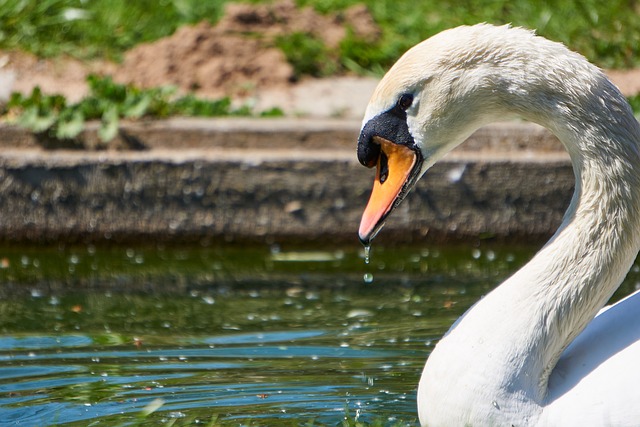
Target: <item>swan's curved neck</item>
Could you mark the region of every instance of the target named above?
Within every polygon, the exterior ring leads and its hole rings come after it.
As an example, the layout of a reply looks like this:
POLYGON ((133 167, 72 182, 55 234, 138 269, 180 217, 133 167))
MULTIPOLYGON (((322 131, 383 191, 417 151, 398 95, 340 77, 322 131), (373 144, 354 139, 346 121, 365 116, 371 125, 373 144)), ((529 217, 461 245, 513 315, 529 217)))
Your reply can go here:
POLYGON ((463 414, 461 425, 475 419, 490 419, 495 408, 500 408, 502 414, 513 412, 513 419, 521 419, 523 413, 533 414, 544 405, 548 378, 562 352, 593 318, 618 287, 634 260, 640 245, 640 156, 638 152, 640 128, 622 95, 604 76, 594 71, 599 78, 584 83, 574 91, 558 90, 551 93, 546 82, 545 90, 532 90, 528 85, 528 99, 521 104, 521 92, 510 98, 508 91, 502 92, 509 110, 547 127, 558 136, 571 156, 576 178, 575 192, 561 226, 551 239, 528 264, 470 309, 450 330, 438 345, 428 360, 419 391, 421 401, 430 399, 444 411, 463 414), (448 383, 447 387, 437 386, 439 381, 448 383))
POLYGON ((570 154, 575 174, 575 192, 561 225, 552 238, 532 260, 505 283, 507 290, 517 292, 523 299, 518 302, 511 301, 515 310, 523 309, 528 315, 525 320, 529 326, 525 345, 521 348, 528 372, 524 375, 531 378, 530 389, 536 402, 541 403, 546 395, 548 378, 562 352, 586 326, 606 303, 625 277, 637 254, 640 243, 640 155, 638 151, 640 140, 640 127, 616 89, 608 84, 602 90, 613 90, 605 97, 611 102, 615 102, 628 114, 612 115, 610 110, 599 108, 595 110, 603 112, 596 117, 547 118, 545 125, 556 133, 570 154), (528 308, 518 307, 521 303, 528 304, 528 308))

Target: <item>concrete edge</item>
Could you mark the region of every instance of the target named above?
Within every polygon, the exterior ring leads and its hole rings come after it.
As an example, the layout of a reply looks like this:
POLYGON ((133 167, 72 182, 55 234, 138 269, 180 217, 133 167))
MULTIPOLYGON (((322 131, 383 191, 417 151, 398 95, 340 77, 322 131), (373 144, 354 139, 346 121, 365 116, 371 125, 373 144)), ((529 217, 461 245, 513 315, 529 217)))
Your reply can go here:
MULTIPOLYGON (((98 143, 95 123, 77 140, 55 145, 14 126, 0 125, 0 241, 21 243, 92 242, 267 242, 352 242, 371 187, 373 172, 362 167, 354 154, 359 122, 342 120, 236 119, 174 119, 165 121, 122 123, 120 140, 107 144, 98 143)), ((550 235, 560 222, 573 190, 573 174, 567 153, 550 132, 527 122, 499 123, 479 130, 465 143, 432 168, 398 210, 389 219, 378 240, 396 238, 406 242, 432 240, 443 241, 484 238, 507 240, 540 240, 550 235)))

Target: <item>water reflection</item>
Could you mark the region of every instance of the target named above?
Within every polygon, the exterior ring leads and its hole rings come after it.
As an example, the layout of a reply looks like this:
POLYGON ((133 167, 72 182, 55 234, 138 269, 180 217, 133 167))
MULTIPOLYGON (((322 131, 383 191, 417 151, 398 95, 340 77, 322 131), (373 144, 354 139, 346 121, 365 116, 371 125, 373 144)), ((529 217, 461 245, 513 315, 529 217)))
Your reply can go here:
MULTIPOLYGON (((416 425, 415 390, 425 358, 444 331, 468 307, 525 260, 532 251, 497 248, 393 249, 376 248, 376 256, 366 268, 357 248, 319 251, 260 248, 62 248, 3 248, 0 254, 1 295, 0 306, 0 423, 43 426, 56 425, 160 425, 179 420, 186 426, 215 419, 217 425, 280 425, 287 419, 295 425, 313 421, 317 425, 337 425, 347 410, 361 420, 403 420, 408 425, 416 425), (365 285, 362 280, 364 269, 375 270, 375 283, 365 285), (143 409, 158 409, 141 419, 143 409)), ((625 284, 627 293, 639 281, 636 267, 625 284)))

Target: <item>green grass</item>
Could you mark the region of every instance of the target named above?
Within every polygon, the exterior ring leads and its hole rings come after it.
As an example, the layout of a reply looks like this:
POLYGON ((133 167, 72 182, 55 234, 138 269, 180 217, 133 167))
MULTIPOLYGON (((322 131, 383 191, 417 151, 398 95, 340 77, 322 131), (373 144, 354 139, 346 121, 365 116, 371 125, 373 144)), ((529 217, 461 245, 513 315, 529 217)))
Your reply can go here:
POLYGON ((331 53, 321 40, 308 33, 299 32, 295 32, 291 34, 279 36, 276 40, 276 44, 284 53, 289 63, 293 65, 294 71, 297 78, 305 75, 309 75, 315 77, 324 77, 334 74, 338 68, 337 58, 331 54, 331 53))
MULTIPOLYGON (((635 0, 613 0, 605 3, 594 0, 443 0, 424 0, 420 1, 400 0, 364 0, 383 31, 383 36, 378 46, 356 52, 344 46, 343 51, 352 60, 361 65, 371 62, 373 66, 387 66, 409 47, 430 36, 450 27, 486 22, 497 24, 510 24, 538 30, 539 34, 551 39, 562 42, 602 67, 626 68, 640 65, 640 3, 635 0)), ((348 6, 352 0, 298 0, 299 4, 313 5, 317 9, 327 12, 348 6)))
POLYGON ((635 95, 627 98, 632 108, 637 117, 640 113, 640 93, 639 95, 635 95))
POLYGON ((214 22, 223 14, 224 1, 174 0, 161 1, 155 0, 119 0, 97 1, 69 0, 0 0, 0 47, 7 49, 23 49, 41 56, 52 56, 62 54, 68 54, 81 58, 104 57, 117 60, 124 51, 142 42, 151 41, 171 34, 181 25, 198 22, 204 19, 214 22))
MULTIPOLYGON (((303 63, 297 71, 304 74, 325 74, 347 70, 378 73, 387 67, 410 46, 444 29, 458 25, 485 22, 500 24, 507 23, 537 29, 539 34, 564 43, 583 54, 600 66, 621 68, 640 66, 640 2, 636 0, 613 0, 605 2, 597 0, 420 0, 362 0, 369 8, 382 31, 382 38, 376 44, 368 44, 352 36, 344 40, 331 65, 317 66, 325 61, 327 52, 314 41, 302 41, 299 36, 288 37, 278 43, 293 62, 303 63), (290 48, 312 52, 311 68, 290 48)), ((205 20, 215 23, 223 14, 226 0, 205 2, 198 0, 121 0, 99 1, 65 0, 0 0, 0 48, 20 48, 46 57, 65 53, 82 58, 102 57, 119 59, 123 52, 139 43, 170 35, 180 26, 205 20)), ((322 13, 339 13, 359 1, 353 0, 296 0, 299 6, 311 6, 322 13)))

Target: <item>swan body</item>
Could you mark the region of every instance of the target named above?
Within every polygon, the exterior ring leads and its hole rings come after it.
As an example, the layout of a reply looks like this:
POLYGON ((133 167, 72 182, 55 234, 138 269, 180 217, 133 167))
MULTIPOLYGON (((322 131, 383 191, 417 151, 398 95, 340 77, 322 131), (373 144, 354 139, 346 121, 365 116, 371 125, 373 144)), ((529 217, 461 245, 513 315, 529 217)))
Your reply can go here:
POLYGON ((547 127, 559 138, 570 155, 575 175, 575 192, 560 227, 547 244, 525 266, 469 309, 436 345, 425 365, 418 389, 418 411, 422 426, 640 426, 640 293, 636 292, 611 307, 603 308, 632 265, 640 247, 640 127, 624 97, 597 67, 567 48, 524 29, 482 24, 447 30, 413 47, 391 68, 378 85, 367 108, 358 144, 358 158, 366 167, 378 166, 373 192, 362 219, 358 237, 369 244, 386 219, 428 168, 482 125, 514 115, 547 127))

